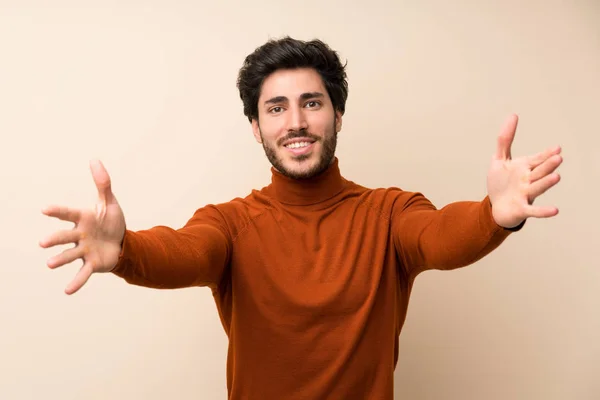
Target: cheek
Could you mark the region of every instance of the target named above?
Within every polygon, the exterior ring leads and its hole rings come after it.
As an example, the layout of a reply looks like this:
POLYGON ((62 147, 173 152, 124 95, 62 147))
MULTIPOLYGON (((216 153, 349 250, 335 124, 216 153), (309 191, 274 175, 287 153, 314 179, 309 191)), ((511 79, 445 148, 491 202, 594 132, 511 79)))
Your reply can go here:
POLYGON ((264 121, 260 126, 260 131, 262 135, 264 141, 272 143, 277 141, 278 139, 286 134, 286 130, 281 126, 273 121, 264 121))
POLYGON ((331 134, 335 129, 335 122, 333 119, 325 118, 316 118, 309 122, 309 132, 321 136, 326 136, 331 134))

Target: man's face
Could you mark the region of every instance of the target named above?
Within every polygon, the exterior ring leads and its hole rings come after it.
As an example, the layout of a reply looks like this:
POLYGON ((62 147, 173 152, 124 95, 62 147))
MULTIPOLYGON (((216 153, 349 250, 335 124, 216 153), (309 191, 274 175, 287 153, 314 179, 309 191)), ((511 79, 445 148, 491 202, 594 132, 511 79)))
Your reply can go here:
POLYGON ((314 69, 294 69, 292 70, 278 70, 265 79, 258 102, 258 120, 252 120, 253 133, 257 141, 262 144, 267 157, 275 169, 287 176, 296 179, 308 178, 320 173, 330 165, 333 160, 337 142, 337 134, 341 128, 342 115, 334 110, 331 100, 320 76, 314 69))

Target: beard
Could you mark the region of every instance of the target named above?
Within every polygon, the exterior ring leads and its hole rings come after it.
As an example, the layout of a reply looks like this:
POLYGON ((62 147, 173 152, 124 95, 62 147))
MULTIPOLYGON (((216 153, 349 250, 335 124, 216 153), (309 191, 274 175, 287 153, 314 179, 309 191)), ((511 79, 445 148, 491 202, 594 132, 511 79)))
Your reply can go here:
MULTIPOLYGON (((332 129, 323 138, 310 134, 307 130, 293 131, 278 141, 278 144, 269 144, 263 138, 262 143, 265 154, 272 166, 278 171, 285 176, 294 179, 308 179, 316 176, 322 173, 330 166, 334 159, 337 145, 337 133, 335 129, 335 121, 332 129), (287 168, 281 157, 278 156, 276 146, 281 146, 280 144, 287 140, 300 137, 312 139, 316 143, 321 142, 322 146, 322 150, 316 163, 309 168, 297 171, 293 168, 287 168)), ((315 156, 313 152, 312 154, 294 156, 292 163, 296 162, 299 166, 301 162, 315 156)))

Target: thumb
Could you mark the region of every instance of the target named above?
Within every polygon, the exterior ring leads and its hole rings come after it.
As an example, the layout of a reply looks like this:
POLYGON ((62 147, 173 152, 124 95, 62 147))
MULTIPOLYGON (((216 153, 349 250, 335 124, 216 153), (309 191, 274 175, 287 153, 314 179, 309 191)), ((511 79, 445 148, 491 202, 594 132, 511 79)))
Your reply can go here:
POLYGON ((105 207, 109 203, 114 202, 114 196, 112 192, 111 185, 111 180, 109 175, 104 166, 100 160, 92 160, 90 163, 90 168, 95 185, 98 191, 99 198, 101 207, 105 207))
POLYGON ((500 160, 508 160, 512 158, 511 151, 512 144, 515 136, 518 120, 517 115, 513 114, 507 119, 499 136, 497 140, 497 148, 495 157, 500 160))

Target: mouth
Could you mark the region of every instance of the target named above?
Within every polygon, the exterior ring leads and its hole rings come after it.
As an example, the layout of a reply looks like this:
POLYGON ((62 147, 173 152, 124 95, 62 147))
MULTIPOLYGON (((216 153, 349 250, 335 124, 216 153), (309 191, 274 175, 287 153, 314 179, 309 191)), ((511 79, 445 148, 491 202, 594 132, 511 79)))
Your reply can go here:
POLYGON ((296 155, 305 154, 312 150, 316 142, 314 140, 306 138, 298 138, 284 143, 283 147, 284 147, 291 152, 296 155))

